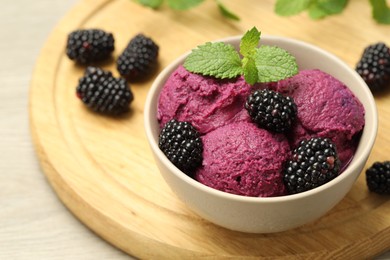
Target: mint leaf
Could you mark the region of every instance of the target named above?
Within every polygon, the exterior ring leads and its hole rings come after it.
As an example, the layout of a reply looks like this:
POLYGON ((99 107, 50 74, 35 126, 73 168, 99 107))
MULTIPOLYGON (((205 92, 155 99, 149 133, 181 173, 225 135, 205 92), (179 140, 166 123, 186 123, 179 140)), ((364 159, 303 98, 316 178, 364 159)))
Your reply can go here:
POLYGON ((208 76, 213 76, 217 78, 233 78, 238 76, 242 74, 242 67, 241 60, 239 54, 232 45, 226 44, 222 42, 211 43, 209 42, 203 45, 197 47, 199 48, 193 50, 186 59, 184 63, 184 67, 190 72, 197 73, 208 76))
POLYGON ((251 85, 255 84, 258 80, 258 73, 253 55, 254 55, 258 46, 260 39, 261 32, 259 32, 255 26, 251 30, 247 31, 241 39, 240 44, 240 53, 244 56, 242 62, 243 73, 245 81, 251 85))
POLYGON ((225 7, 220 1, 216 0, 217 5, 221 14, 225 17, 230 19, 238 21, 239 20, 241 19, 235 14, 225 7))
POLYGON ((320 8, 316 5, 314 5, 309 8, 309 14, 310 18, 315 19, 313 20, 321 19, 329 15, 326 11, 320 8))
POLYGON ((294 56, 293 56, 285 50, 281 48, 274 46, 267 46, 263 45, 258 48, 254 57, 257 70, 258 70, 258 82, 272 82, 284 79, 292 76, 298 73, 298 67, 294 56))
POLYGON ((253 28, 245 33, 241 40, 240 45, 240 52, 244 57, 252 54, 253 50, 258 46, 260 39, 260 37, 261 33, 256 29, 258 28, 254 27, 253 28))
POLYGON ((205 0, 167 0, 168 6, 175 10, 186 10, 196 6, 203 2, 205 0))
POLYGON ((320 19, 330 15, 333 15, 341 13, 345 8, 348 2, 348 0, 317 0, 310 5, 309 10, 309 16, 313 19, 320 19))
POLYGON ((246 82, 252 85, 258 82, 258 71, 256 66, 255 61, 252 57, 250 58, 244 57, 242 61, 243 65, 243 72, 244 78, 246 82))
POLYGON ((372 15, 375 21, 382 24, 390 24, 390 9, 386 2, 386 0, 370 0, 370 1, 372 8, 372 15))
POLYGON ((145 6, 155 9, 159 7, 160 7, 163 2, 163 0, 138 0, 139 3, 145 6))
POLYGON ((290 16, 295 15, 309 8, 309 6, 313 0, 277 0, 274 11, 279 15, 284 16, 290 16))

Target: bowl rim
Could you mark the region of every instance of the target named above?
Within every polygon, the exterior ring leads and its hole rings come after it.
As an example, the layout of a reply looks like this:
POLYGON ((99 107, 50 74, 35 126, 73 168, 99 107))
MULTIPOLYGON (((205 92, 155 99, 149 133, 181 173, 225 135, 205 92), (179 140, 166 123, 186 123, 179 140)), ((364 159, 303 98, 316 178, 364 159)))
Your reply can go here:
MULTIPOLYGON (((191 50, 184 53, 175 59, 160 72, 153 82, 151 87, 148 92, 145 103, 144 112, 144 127, 150 147, 161 161, 177 177, 188 184, 202 191, 215 196, 239 202, 254 203, 270 203, 291 201, 305 198, 322 192, 335 184, 340 182, 353 173, 353 169, 358 167, 360 159, 368 158, 377 136, 378 120, 377 110, 374 98, 367 85, 357 72, 347 65, 345 62, 335 55, 310 43, 288 37, 262 34, 261 39, 267 41, 276 41, 301 46, 312 50, 326 56, 354 76, 359 83, 364 86, 362 89, 369 105, 369 109, 367 112, 367 107, 362 103, 365 109, 365 124, 362 135, 365 133, 367 141, 361 152, 357 156, 355 155, 345 170, 338 176, 332 180, 314 189, 295 194, 272 197, 252 197, 234 194, 218 190, 207 186, 197 181, 181 171, 172 163, 169 160, 159 148, 151 128, 151 120, 156 120, 157 102, 155 107, 151 105, 153 100, 158 101, 159 93, 168 77, 179 65, 183 64, 185 57, 191 53, 191 50), (366 118, 368 114, 369 111, 372 118, 372 123, 368 127, 366 118), (371 130, 368 134, 366 129, 371 130), (155 109, 154 113, 151 109, 155 109)), ((225 42, 231 44, 240 40, 243 35, 237 35, 219 39, 211 42, 225 42)), ((354 91, 347 86, 352 92, 354 91)), ((360 172, 357 177, 362 173, 360 172)))

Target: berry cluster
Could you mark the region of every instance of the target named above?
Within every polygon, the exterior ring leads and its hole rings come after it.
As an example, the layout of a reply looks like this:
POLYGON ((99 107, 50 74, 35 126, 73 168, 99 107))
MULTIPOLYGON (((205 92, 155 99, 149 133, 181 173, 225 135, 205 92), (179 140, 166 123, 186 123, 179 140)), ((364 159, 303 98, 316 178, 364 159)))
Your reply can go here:
POLYGON ((284 173, 284 179, 288 192, 292 194, 303 192, 320 186, 328 182, 338 176, 340 169, 340 159, 339 161, 335 145, 327 138, 321 138, 312 138, 308 140, 303 140, 296 149, 293 150, 293 154, 291 159, 287 161, 284 173))
POLYGON ((383 43, 379 42, 380 43, 372 44, 365 48, 361 58, 357 64, 355 68, 357 72, 363 79, 367 84, 372 91, 376 91, 381 90, 390 85, 390 48, 383 43))
MULTIPOLYGON (((97 112, 112 115, 117 115, 128 111, 128 107, 133 99, 133 95, 126 81, 129 80, 139 79, 147 75, 157 61, 159 47, 151 39, 142 34, 138 34, 130 40, 130 42, 123 52, 119 57, 117 61, 117 68, 120 74, 124 78, 114 78, 111 73, 94 67, 88 67, 84 75, 79 81, 76 92, 82 101, 93 110, 97 112)), ((85 29, 72 31, 68 36, 66 48, 66 53, 69 58, 81 64, 88 64, 108 59, 114 50, 114 38, 112 33, 108 33, 100 29, 85 29)))
POLYGON ((203 145, 200 136, 199 132, 188 122, 184 122, 173 119, 167 122, 161 131, 159 137, 159 147, 171 162, 181 170, 190 176, 194 170, 201 164, 202 160, 203 145))
MULTIPOLYGON (((357 72, 363 79, 371 90, 374 92, 383 90, 390 86, 390 49, 384 42, 378 42, 368 46, 364 49, 363 53, 355 68, 357 72)), ((385 161, 383 162, 376 162, 366 170, 366 183, 369 190, 376 193, 390 195, 390 161, 385 161)))

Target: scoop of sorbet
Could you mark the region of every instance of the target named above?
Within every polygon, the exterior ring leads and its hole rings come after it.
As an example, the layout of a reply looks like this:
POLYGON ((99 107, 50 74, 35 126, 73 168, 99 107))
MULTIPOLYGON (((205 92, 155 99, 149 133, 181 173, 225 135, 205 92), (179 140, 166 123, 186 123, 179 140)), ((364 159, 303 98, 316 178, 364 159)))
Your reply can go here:
POLYGON ((244 121, 250 121, 250 118, 243 105, 252 88, 242 77, 231 79, 222 80, 211 77, 207 77, 189 72, 183 66, 179 66, 170 76, 164 86, 159 96, 157 115, 161 128, 170 120, 174 118, 180 121, 188 121, 202 134, 209 132, 219 127, 233 122, 244 121))
POLYGON ((286 189, 283 182, 282 171, 282 167, 283 163, 290 154, 290 149, 288 141, 284 135, 271 133, 263 129, 257 127, 255 124, 247 122, 239 122, 226 125, 208 133, 202 137, 203 145, 203 162, 201 168, 197 170, 195 177, 198 181, 210 187, 226 192, 241 195, 256 197, 268 197, 286 195, 286 189))

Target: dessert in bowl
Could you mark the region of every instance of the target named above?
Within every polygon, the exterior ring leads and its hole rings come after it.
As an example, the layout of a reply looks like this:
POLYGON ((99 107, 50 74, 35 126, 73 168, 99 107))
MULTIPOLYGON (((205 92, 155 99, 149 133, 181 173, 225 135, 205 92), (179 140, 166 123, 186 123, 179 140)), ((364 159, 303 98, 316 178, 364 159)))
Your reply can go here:
MULTIPOLYGON (((339 154, 343 161, 341 165, 341 173, 333 179, 315 188, 294 194, 288 194, 281 188, 276 189, 277 192, 250 193, 247 197, 245 193, 224 191, 218 188, 218 183, 214 187, 207 182, 201 183, 207 174, 197 172, 192 177, 183 172, 171 162, 159 147, 159 136, 163 125, 160 107, 161 92, 172 75, 178 71, 185 70, 182 66, 189 52, 181 56, 164 69, 155 80, 148 94, 145 106, 144 117, 145 131, 157 165, 163 177, 172 190, 190 209, 203 218, 220 226, 233 230, 254 233, 266 233, 283 231, 297 227, 310 222, 322 216, 338 203, 348 192, 360 174, 364 167, 374 143, 377 130, 377 114, 374 100, 371 93, 366 84, 357 73, 342 61, 333 55, 315 46, 297 40, 274 36, 262 36, 261 45, 277 46, 289 52, 295 57, 300 71, 311 71, 323 73, 330 75, 344 84, 356 99, 358 104, 352 112, 361 108, 361 112, 364 119, 360 125, 360 129, 355 135, 356 145, 353 149, 353 153, 339 154)), ((217 120, 212 118, 209 123, 196 125, 201 128, 201 134, 221 135, 213 133, 221 129, 222 134, 228 132, 224 127, 231 127, 236 132, 241 133, 253 128, 253 124, 248 121, 244 110, 239 108, 231 122, 223 126, 209 127, 217 120)), ((268 144, 270 140, 283 138, 278 134, 270 134, 260 129, 260 134, 265 141, 258 144, 260 148, 268 144)), ((236 36, 220 40, 239 49, 241 36, 236 36)), ((205 146, 203 152, 209 151, 214 156, 218 156, 218 145, 210 150, 205 146)), ((286 145, 282 145, 276 152, 279 156, 283 156, 286 145)), ((256 185, 267 190, 270 185, 274 186, 273 180, 267 185, 256 185)), ((281 160, 273 161, 269 164, 283 164, 287 157, 281 160)), ((270 83, 269 87, 283 89, 283 84, 276 86, 270 83)), ((248 139, 256 139, 249 135, 248 139)), ((283 141, 287 145, 292 142, 283 141)), ((202 141, 207 141, 204 136, 202 141)), ((354 124, 353 118, 350 124, 354 124)), ((234 171, 240 171, 239 167, 234 171)), ((288 150, 286 154, 292 153, 288 150)), ((205 169, 204 164, 201 171, 205 169)), ((255 167, 251 164, 249 168, 255 167)))

